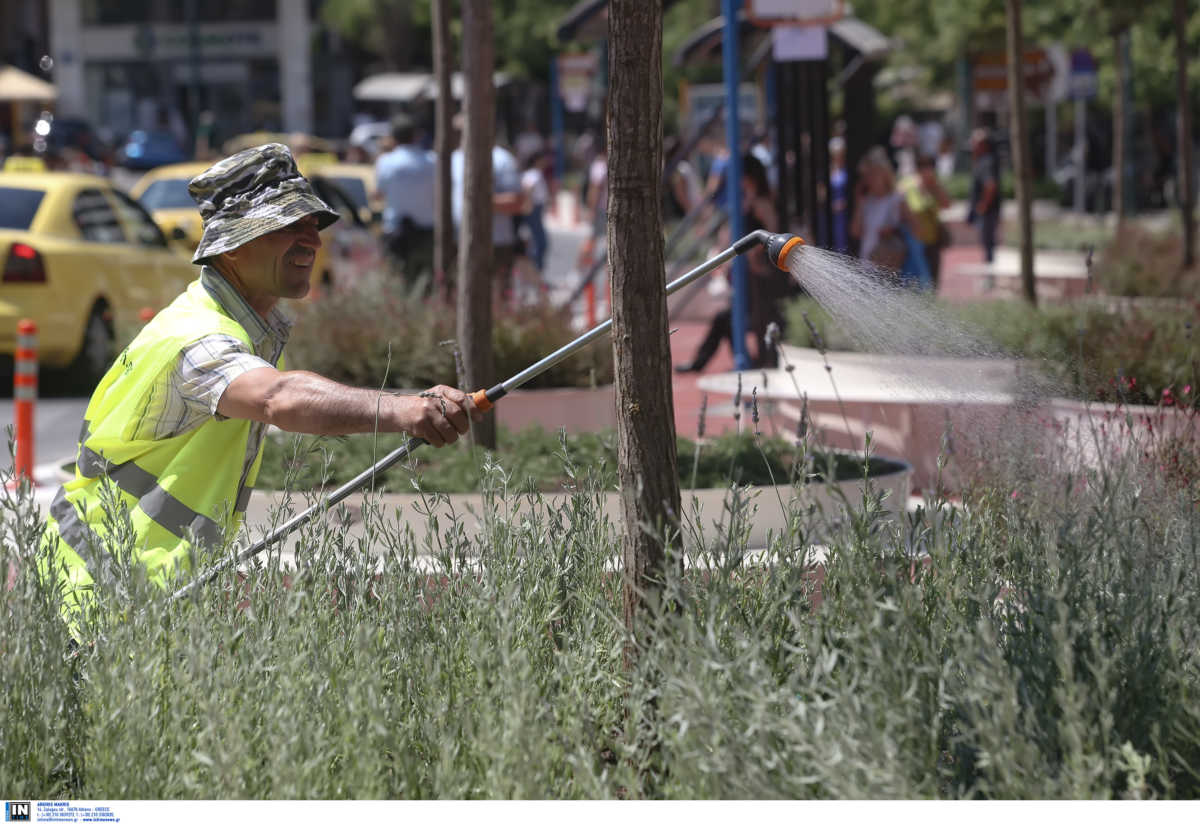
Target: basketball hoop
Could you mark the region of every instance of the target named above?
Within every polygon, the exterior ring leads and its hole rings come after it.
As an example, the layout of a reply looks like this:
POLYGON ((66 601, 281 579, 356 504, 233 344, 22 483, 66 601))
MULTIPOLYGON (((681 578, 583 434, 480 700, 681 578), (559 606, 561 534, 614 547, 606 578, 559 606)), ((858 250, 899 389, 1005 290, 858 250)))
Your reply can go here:
POLYGON ((766 27, 784 26, 826 25, 845 17, 844 0, 746 0, 746 18, 755 25, 766 27))

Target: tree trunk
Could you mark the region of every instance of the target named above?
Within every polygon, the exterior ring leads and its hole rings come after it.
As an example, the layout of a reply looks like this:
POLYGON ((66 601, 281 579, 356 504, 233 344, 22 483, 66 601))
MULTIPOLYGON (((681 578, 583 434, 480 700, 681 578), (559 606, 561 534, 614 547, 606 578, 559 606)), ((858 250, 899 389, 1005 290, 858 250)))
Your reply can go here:
POLYGON ((1124 45, 1124 40, 1128 35, 1128 28, 1122 28, 1114 31, 1113 40, 1116 76, 1113 116, 1113 209, 1115 213, 1117 230, 1122 229, 1127 216, 1126 205, 1126 119, 1128 115, 1126 110, 1125 89, 1129 68, 1126 61, 1127 54, 1124 45))
POLYGON ((611 68, 607 124, 609 176, 607 236, 613 307, 613 336, 618 414, 618 457, 623 523, 624 615, 629 639, 625 652, 626 667, 632 667, 639 645, 646 640, 647 609, 660 595, 666 567, 667 549, 677 539, 680 498, 677 472, 660 194, 662 161, 662 4, 643 0, 612 0, 609 9, 609 64, 611 68))
POLYGON ((452 37, 450 27, 453 0, 433 0, 432 13, 433 57, 438 96, 435 106, 435 150, 436 156, 434 272, 435 283, 443 292, 447 300, 451 300, 453 276, 450 270, 454 260, 454 231, 451 196, 451 154, 454 148, 452 131, 453 101, 451 91, 451 79, 453 67, 452 37))
POLYGON ((1176 34, 1177 64, 1178 146, 1179 170, 1179 200, 1182 216, 1184 247, 1182 265, 1185 270, 1195 264, 1195 241, 1196 227, 1193 209, 1195 194, 1193 188, 1194 178, 1190 106, 1188 84, 1188 58, 1186 33, 1188 20, 1187 9, 1187 0, 1174 0, 1174 18, 1176 34))
MULTIPOLYGON (((465 391, 488 388, 494 384, 495 371, 493 349, 492 286, 493 254, 492 238, 493 196, 492 150, 494 129, 493 48, 493 26, 491 0, 462 0, 463 21, 462 68, 464 79, 463 130, 462 143, 464 167, 457 304, 457 339, 463 355, 465 391)), ((477 444, 494 450, 496 441, 495 417, 487 414, 481 422, 473 425, 477 444)))
POLYGON ((1033 264, 1033 231, 1031 217, 1032 178, 1025 103, 1022 61, 1024 50, 1021 18, 1022 0, 1006 0, 1007 40, 1007 78, 1010 113, 1010 142, 1014 171, 1014 187, 1017 201, 1021 246, 1020 251, 1022 284, 1025 297, 1034 306, 1037 302, 1035 276, 1033 264))

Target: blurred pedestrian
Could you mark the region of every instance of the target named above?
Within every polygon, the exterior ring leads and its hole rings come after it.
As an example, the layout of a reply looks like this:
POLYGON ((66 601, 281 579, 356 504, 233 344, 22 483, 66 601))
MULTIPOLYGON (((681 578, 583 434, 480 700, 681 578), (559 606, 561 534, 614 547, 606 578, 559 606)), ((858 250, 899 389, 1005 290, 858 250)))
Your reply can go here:
POLYGON ((848 172, 845 166, 845 140, 838 135, 829 140, 831 205, 832 217, 832 237, 834 251, 844 254, 849 251, 848 222, 848 172))
POLYGON ((900 187, 913 220, 913 233, 922 246, 933 289, 936 293, 940 280, 940 262, 943 249, 949 245, 949 233, 940 218, 940 210, 950 206, 950 198, 938 179, 934 156, 923 154, 917 158, 916 173, 901 180, 900 187))
MULTIPOLYGON (((521 189, 521 173, 516 159, 511 152, 495 143, 492 150, 492 204, 493 214, 492 233, 493 263, 492 282, 498 297, 508 303, 513 298, 513 270, 516 254, 517 236, 515 219, 526 211, 525 199, 521 189)), ((456 229, 461 227, 464 202, 465 161, 462 147, 458 146, 451 155, 452 211, 456 229)), ((453 120, 456 144, 461 138, 463 116, 460 112, 453 120)), ((432 209, 432 195, 429 203, 432 209)))
POLYGON ((897 117, 893 125, 890 140, 900 177, 904 177, 915 172, 915 157, 919 138, 916 124, 911 116, 905 114, 897 117))
MULTIPOLYGON (((748 328, 756 338, 755 366, 761 368, 775 368, 779 362, 776 347, 768 345, 766 335, 769 325, 773 323, 786 330, 786 320, 783 308, 784 301, 796 293, 796 286, 789 273, 772 264, 760 246, 746 253, 748 302, 748 328)), ((765 166, 752 154, 747 153, 742 160, 742 187, 745 229, 746 233, 778 226, 778 219, 765 166)), ((710 328, 691 361, 675 366, 675 372, 701 372, 717 351, 722 341, 727 339, 733 349, 733 316, 731 305, 717 313, 710 322, 710 328)))
POLYGON ((704 195, 707 202, 712 202, 717 208, 726 209, 726 170, 731 156, 721 126, 714 124, 701 142, 701 150, 709 159, 704 195))
POLYGON ((854 211, 850 226, 850 234, 859 241, 859 256, 876 264, 891 269, 898 269, 902 264, 907 251, 899 232, 899 228, 908 216, 904 199, 896 189, 894 172, 882 147, 876 147, 860 160, 857 170, 854 211))
POLYGON ((577 264, 577 268, 586 274, 595 263, 600 246, 606 239, 608 186, 608 167, 606 149, 601 139, 596 144, 597 150, 588 168, 586 176, 586 191, 584 204, 589 217, 591 233, 581 246, 577 264))
POLYGON ((529 235, 527 255, 539 274, 544 271, 545 257, 549 243, 544 221, 544 214, 550 198, 550 193, 547 175, 549 168, 553 161, 553 152, 543 148, 537 150, 527 159, 521 177, 521 188, 528 206, 528 212, 520 218, 529 235))
POLYGON ((526 161, 541 153, 546 147, 547 143, 546 139, 537 128, 532 119, 526 119, 521 132, 516 136, 513 145, 516 156, 526 161))
POLYGON ((986 262, 993 263, 997 231, 1001 213, 1001 197, 998 164, 993 140, 985 129, 977 129, 971 134, 970 143, 972 158, 972 178, 967 223, 977 224, 986 262))
POLYGON ((664 162, 667 167, 665 175, 667 185, 665 194, 666 206, 663 216, 669 220, 682 219, 700 204, 702 200, 703 185, 699 175, 686 156, 681 153, 682 145, 678 137, 672 135, 664 138, 663 153, 664 162))
POLYGON ((395 147, 379 156, 376 162, 377 187, 384 200, 382 228, 386 249, 393 263, 410 283, 432 269, 435 163, 433 154, 415 145, 415 125, 407 115, 397 113, 391 121, 391 134, 395 147))
POLYGON ((923 287, 931 287, 931 277, 924 259, 923 249, 913 233, 913 219, 903 194, 897 189, 894 172, 883 147, 874 147, 859 163, 854 212, 849 233, 860 241, 859 256, 884 269, 898 273, 901 282, 915 281, 923 287))

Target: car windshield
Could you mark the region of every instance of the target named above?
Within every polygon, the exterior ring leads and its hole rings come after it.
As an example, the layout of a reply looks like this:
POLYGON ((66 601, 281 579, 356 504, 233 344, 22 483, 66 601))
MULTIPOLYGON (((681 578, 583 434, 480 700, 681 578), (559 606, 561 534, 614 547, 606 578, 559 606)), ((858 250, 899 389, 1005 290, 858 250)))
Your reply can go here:
POLYGON ((152 182, 139 198, 140 204, 149 211, 164 209, 189 208, 196 209, 197 205, 188 192, 188 179, 178 179, 163 179, 152 182))
POLYGON ((44 191, 0 186, 0 229, 28 230, 31 225, 44 195, 44 191))
POLYGON ((331 180, 342 189, 352 202, 356 208, 361 209, 369 204, 365 184, 361 178, 349 176, 343 177, 331 177, 331 180))

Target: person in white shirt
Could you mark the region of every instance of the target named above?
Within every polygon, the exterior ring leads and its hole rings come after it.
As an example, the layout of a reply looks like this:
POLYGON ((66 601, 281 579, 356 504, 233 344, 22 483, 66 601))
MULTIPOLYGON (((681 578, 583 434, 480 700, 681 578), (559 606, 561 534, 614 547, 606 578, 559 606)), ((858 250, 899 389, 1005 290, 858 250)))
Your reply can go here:
POLYGON ((377 185, 385 203, 382 219, 382 229, 389 254, 410 280, 431 269, 433 244, 435 160, 434 154, 416 145, 414 125, 410 118, 401 114, 392 119, 392 135, 396 146, 376 160, 377 185))
MULTIPOLYGON (((514 154, 496 144, 492 151, 493 197, 493 219, 492 234, 493 256, 493 284, 506 302, 512 299, 513 273, 517 235, 516 230, 516 219, 526 211, 526 202, 521 189, 520 172, 514 154)), ((452 212, 456 230, 461 227, 464 199, 463 195, 465 168, 463 152, 461 146, 451 154, 452 200, 452 212)), ((461 112, 455 119, 456 132, 461 133, 461 112)))

